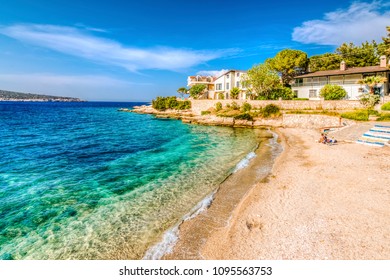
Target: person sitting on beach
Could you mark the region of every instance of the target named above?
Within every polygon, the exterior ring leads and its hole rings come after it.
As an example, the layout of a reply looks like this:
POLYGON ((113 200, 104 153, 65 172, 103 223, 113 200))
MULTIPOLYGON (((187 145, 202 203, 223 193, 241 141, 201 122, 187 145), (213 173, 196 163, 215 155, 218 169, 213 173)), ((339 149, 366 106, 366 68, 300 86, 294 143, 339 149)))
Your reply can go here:
POLYGON ((318 142, 321 143, 326 143, 326 137, 324 133, 321 133, 321 136, 318 142))

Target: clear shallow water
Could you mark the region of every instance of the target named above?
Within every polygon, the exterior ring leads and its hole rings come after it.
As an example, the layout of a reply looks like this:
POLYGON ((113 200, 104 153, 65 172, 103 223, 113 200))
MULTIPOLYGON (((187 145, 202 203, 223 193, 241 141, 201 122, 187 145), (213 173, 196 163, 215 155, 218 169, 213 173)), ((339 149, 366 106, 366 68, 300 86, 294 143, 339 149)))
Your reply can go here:
POLYGON ((141 259, 149 246, 161 240, 162 233, 174 225, 217 187, 237 166, 257 146, 259 136, 256 130, 185 125, 179 121, 154 119, 154 116, 117 112, 117 108, 128 107, 138 104, 108 103, 0 103, 0 259, 141 259))

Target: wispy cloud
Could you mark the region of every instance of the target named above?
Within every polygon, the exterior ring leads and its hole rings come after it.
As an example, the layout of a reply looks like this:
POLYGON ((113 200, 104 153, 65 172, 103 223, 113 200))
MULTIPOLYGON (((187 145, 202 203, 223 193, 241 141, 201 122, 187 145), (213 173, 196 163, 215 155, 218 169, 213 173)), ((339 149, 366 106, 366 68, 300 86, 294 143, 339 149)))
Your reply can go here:
MULTIPOLYGON (((209 50, 198 50, 182 49, 166 47, 157 47, 146 49, 125 46, 116 41, 100 37, 94 35, 91 28, 80 28, 50 25, 24 24, 18 24, 16 25, 6 26, 0 27, 0 33, 29 44, 49 49, 70 55, 101 63, 123 67, 130 71, 138 71, 144 69, 159 69, 175 71, 192 67, 214 59, 232 55, 238 52, 238 49, 209 50)), ((98 31, 101 35, 101 30, 98 31)))
POLYGON ((331 45, 339 45, 345 42, 351 42, 359 44, 365 41, 375 40, 380 41, 382 36, 386 36, 386 26, 390 25, 390 16, 389 5, 380 1, 374 1, 370 3, 362 2, 354 2, 346 9, 341 9, 331 12, 325 14, 323 19, 319 20, 313 20, 304 22, 301 26, 294 28, 292 39, 295 41, 308 44, 331 45))
POLYGON ((199 71, 198 70, 197 75, 206 76, 218 77, 229 71, 230 70, 224 69, 220 70, 205 70, 199 71))

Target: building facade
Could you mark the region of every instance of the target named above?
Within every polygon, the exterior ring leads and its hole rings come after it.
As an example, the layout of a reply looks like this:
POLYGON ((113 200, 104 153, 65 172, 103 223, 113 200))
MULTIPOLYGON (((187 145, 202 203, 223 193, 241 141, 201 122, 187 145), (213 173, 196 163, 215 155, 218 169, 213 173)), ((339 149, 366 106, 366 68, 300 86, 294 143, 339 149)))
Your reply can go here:
POLYGON ((346 99, 353 100, 357 100, 360 95, 369 91, 368 87, 365 86, 358 83, 358 81, 368 76, 379 76, 384 77, 388 80, 384 83, 379 85, 375 88, 375 93, 385 96, 389 94, 390 90, 390 85, 389 81, 390 77, 390 71, 387 64, 387 60, 385 56, 382 56, 380 60, 380 66, 372 66, 348 68, 345 62, 341 62, 339 70, 335 70, 319 71, 297 76, 294 83, 292 85, 293 92, 300 98, 308 98, 313 100, 320 99, 320 91, 323 86, 327 84, 336 84, 341 86, 346 90, 347 94, 346 99))
POLYGON ((238 70, 230 70, 218 77, 204 76, 189 76, 187 80, 187 86, 190 87, 197 84, 205 84, 206 88, 205 93, 199 98, 208 99, 231 99, 230 92, 234 87, 239 88, 240 92, 237 99, 247 99, 247 88, 242 85, 242 81, 245 74, 246 76, 246 71, 238 70))

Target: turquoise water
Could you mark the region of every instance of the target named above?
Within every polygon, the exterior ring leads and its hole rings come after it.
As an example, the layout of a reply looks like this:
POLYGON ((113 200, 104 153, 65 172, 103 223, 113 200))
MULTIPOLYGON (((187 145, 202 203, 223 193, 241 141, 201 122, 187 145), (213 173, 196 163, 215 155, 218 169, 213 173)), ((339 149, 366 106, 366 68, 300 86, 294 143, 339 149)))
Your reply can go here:
POLYGON ((0 103, 0 259, 141 259, 149 247, 159 241, 165 231, 174 225, 217 187, 256 146, 259 140, 256 130, 186 125, 176 120, 159 120, 150 115, 118 112, 118 108, 137 105, 126 103, 9 103, 0 103))

